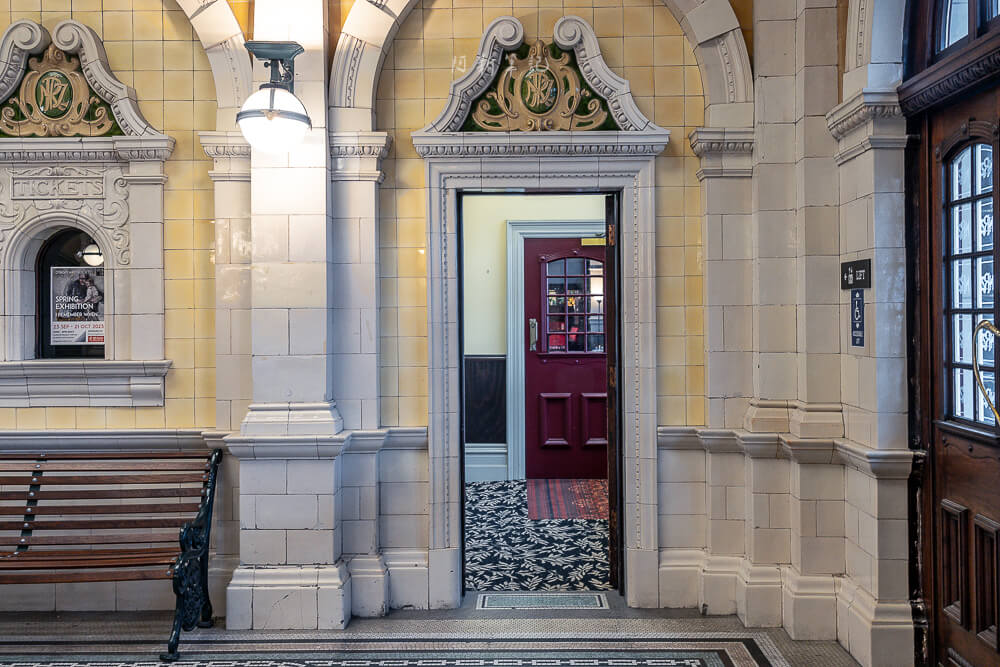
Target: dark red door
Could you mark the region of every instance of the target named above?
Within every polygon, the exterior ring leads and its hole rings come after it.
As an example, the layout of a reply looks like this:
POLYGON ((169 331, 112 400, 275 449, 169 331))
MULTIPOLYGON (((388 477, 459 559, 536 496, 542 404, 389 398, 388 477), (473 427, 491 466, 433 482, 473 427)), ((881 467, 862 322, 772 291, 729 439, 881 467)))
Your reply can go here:
POLYGON ((583 246, 580 239, 525 239, 525 431, 526 476, 530 478, 607 478, 607 374, 606 365, 604 267, 605 248, 601 246, 583 246))

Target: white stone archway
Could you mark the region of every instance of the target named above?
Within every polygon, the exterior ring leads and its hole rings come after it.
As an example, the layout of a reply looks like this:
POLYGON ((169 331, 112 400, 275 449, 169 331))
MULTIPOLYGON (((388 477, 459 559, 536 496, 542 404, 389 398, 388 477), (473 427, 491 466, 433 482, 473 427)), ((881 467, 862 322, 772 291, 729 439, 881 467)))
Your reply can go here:
POLYGON ((235 114, 252 91, 253 80, 251 62, 244 48, 245 36, 229 4, 223 1, 207 3, 197 0, 177 0, 189 20, 204 49, 210 63, 215 82, 218 111, 216 129, 220 131, 235 130, 235 114))

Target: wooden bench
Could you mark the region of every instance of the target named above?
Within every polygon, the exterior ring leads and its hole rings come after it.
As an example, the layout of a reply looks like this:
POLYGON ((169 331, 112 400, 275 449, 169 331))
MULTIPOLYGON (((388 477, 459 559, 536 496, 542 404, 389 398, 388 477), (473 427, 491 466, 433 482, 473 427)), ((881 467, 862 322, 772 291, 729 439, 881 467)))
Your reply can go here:
POLYGON ((180 632, 213 625, 207 581, 210 534, 215 487, 222 450, 209 452, 157 452, 0 454, 0 584, 126 581, 172 578, 176 599, 175 616, 167 652, 159 657, 165 661, 177 660, 180 632))

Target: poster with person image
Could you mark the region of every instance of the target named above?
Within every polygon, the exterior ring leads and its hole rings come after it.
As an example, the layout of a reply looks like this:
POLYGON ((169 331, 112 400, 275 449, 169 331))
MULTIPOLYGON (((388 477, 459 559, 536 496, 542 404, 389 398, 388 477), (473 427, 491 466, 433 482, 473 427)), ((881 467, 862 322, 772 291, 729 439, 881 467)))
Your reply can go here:
POLYGON ((51 267, 51 316, 50 345, 84 345, 105 344, 105 298, 104 269, 87 267, 51 267))

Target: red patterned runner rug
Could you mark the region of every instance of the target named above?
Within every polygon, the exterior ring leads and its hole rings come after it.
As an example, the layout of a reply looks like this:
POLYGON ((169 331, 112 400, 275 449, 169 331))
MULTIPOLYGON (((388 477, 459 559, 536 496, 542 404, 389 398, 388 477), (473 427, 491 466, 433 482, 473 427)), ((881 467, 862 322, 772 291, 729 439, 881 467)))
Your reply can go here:
POLYGON ((607 479, 527 479, 527 499, 529 520, 550 519, 570 519, 607 520, 609 511, 607 479))

